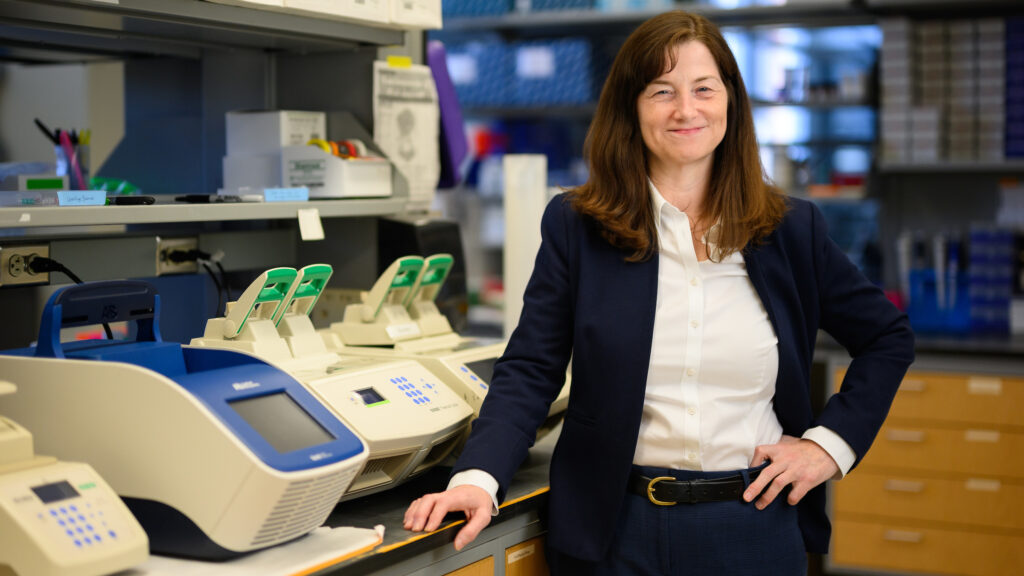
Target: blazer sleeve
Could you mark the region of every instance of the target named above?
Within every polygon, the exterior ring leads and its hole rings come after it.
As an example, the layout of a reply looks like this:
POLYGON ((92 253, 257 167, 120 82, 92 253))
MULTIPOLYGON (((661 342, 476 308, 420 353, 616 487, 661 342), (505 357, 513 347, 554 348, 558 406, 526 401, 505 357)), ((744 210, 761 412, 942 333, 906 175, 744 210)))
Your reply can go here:
POLYGON ((499 499, 503 499, 512 477, 526 456, 536 437, 537 430, 546 417, 550 405, 565 383, 566 371, 571 354, 574 307, 571 277, 571 236, 578 227, 578 217, 561 194, 548 204, 541 222, 542 239, 531 277, 525 290, 520 320, 508 342, 504 354, 495 364, 491 383, 478 418, 474 421, 471 434, 453 470, 453 474, 463 470, 477 468, 490 473, 499 483, 499 499))
POLYGON ((856 453, 855 468, 866 453, 883 424, 904 374, 914 359, 914 337, 907 316, 896 308, 885 296, 882 291, 865 277, 828 236, 823 216, 816 206, 808 204, 811 208, 811 227, 814 264, 818 283, 820 326, 849 352, 851 362, 838 392, 830 397, 816 424, 824 426, 840 435, 856 453))

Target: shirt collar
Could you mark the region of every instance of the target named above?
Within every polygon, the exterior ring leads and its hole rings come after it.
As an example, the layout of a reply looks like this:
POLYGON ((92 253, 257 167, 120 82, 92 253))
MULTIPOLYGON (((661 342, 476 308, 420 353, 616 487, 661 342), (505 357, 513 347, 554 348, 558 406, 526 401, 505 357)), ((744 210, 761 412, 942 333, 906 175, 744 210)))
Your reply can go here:
MULTIPOLYGON (((690 220, 686 214, 670 204, 660 193, 652 181, 648 178, 650 192, 653 212, 655 217, 656 230, 660 236, 663 232, 661 215, 666 206, 670 208, 677 213, 682 215, 689 226, 690 220)), ((712 225, 705 235, 705 240, 712 254, 715 253, 717 241, 720 234, 720 221, 712 225)))

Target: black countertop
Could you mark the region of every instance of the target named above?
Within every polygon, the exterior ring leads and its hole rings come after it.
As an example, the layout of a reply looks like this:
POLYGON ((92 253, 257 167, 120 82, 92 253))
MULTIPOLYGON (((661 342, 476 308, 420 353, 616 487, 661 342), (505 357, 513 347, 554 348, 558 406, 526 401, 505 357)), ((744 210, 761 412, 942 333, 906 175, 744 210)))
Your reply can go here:
MULTIPOLYGON (((325 526, 371 526, 379 524, 385 527, 382 544, 372 550, 317 572, 317 576, 337 575, 354 576, 371 573, 433 549, 451 545, 464 519, 462 513, 449 514, 438 530, 430 533, 408 531, 403 528, 404 513, 411 502, 424 494, 445 490, 451 470, 448 466, 437 466, 395 488, 339 504, 325 522, 325 526)), ((548 472, 551 455, 561 427, 559 426, 536 443, 514 477, 498 515, 492 518, 490 526, 494 526, 524 513, 540 509, 547 502, 548 472)))

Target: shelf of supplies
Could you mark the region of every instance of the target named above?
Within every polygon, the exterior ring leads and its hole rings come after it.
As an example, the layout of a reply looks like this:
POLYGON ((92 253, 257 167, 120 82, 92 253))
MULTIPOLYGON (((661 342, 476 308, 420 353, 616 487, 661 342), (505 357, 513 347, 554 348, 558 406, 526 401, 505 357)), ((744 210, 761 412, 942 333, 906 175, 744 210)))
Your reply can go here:
POLYGON ((551 118, 591 118, 596 109, 596 103, 587 104, 531 107, 521 106, 477 106, 467 107, 462 110, 465 117, 498 117, 510 119, 551 118))
POLYGON ((751 104, 753 108, 772 107, 790 107, 817 110, 831 110, 853 108, 873 108, 874 104, 864 101, 831 101, 823 102, 801 101, 775 101, 752 99, 751 104))
POLYGON ((297 218, 298 210, 316 208, 322 218, 337 217, 378 216, 396 214, 406 210, 407 198, 387 198, 383 199, 354 199, 320 200, 305 202, 251 202, 212 204, 159 204, 144 206, 43 207, 0 207, 0 229, 36 228, 58 226, 86 226, 251 220, 288 219, 297 218))
POLYGON ((965 12, 969 11, 977 14, 979 10, 999 10, 1004 11, 1009 8, 1015 8, 1019 13, 1022 8, 1019 0, 865 0, 865 7, 869 10, 876 11, 914 13, 920 12, 935 13, 940 13, 948 16, 952 12, 961 11, 965 12))
POLYGON ((128 54, 163 55, 198 58, 203 49, 262 49, 298 52, 318 52, 352 48, 362 45, 382 45, 403 44, 404 32, 312 15, 308 16, 193 0, 0 0, 0 44, 27 49, 72 50, 78 52, 116 56, 128 54))
POLYGON ((875 141, 871 140, 835 139, 821 139, 819 140, 811 140, 791 142, 758 142, 759 146, 780 147, 800 146, 805 147, 827 147, 856 146, 869 147, 875 145, 875 141))
MULTIPOLYGON (((510 13, 498 16, 478 17, 447 17, 444 26, 444 31, 487 31, 498 30, 508 32, 556 31, 560 34, 599 33, 611 30, 628 31, 663 10, 622 11, 564 10, 521 13, 510 13)), ((850 1, 826 1, 818 0, 778 6, 753 6, 728 9, 701 4, 691 4, 679 5, 682 9, 703 15, 721 26, 751 26, 789 24, 798 24, 807 27, 874 23, 874 18, 850 1)))
POLYGON ((969 173, 1006 172, 1019 173, 1024 172, 1024 158, 999 161, 943 160, 939 162, 915 163, 880 162, 878 168, 880 172, 893 174, 906 173, 969 173))

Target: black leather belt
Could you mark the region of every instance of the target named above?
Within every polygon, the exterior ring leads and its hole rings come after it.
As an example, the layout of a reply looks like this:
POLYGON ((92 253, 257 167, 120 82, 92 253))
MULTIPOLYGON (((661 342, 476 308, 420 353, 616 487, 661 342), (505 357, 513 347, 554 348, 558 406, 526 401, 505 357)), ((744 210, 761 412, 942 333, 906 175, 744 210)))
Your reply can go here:
MULTIPOLYGON (((715 502, 739 500, 748 485, 741 474, 721 478, 690 480, 691 481, 679 480, 669 476, 650 478, 633 472, 628 483, 628 491, 647 497, 651 503, 662 506, 671 506, 681 503, 694 504, 704 502, 715 502)), ((752 483, 760 473, 761 469, 750 470, 749 479, 752 483)))

